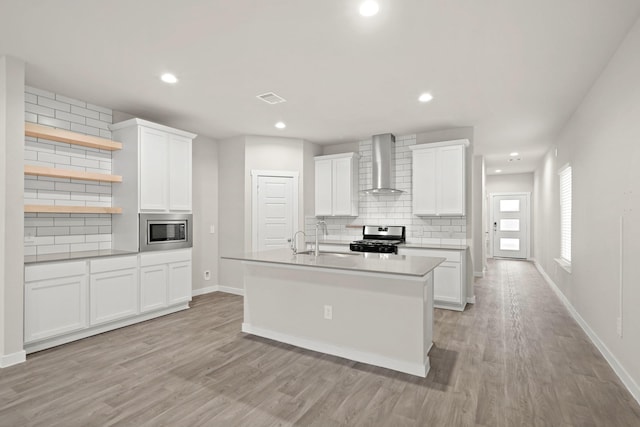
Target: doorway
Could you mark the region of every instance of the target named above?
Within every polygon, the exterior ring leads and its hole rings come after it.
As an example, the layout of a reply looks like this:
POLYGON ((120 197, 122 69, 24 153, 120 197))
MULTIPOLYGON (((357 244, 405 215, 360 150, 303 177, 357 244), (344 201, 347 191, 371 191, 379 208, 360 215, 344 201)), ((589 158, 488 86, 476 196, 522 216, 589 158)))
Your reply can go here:
POLYGON ((490 232, 490 237, 491 255, 495 258, 503 258, 528 259, 530 252, 530 193, 490 193, 490 207, 491 211, 489 228, 490 232))
POLYGON ((288 240, 298 228, 298 172, 276 171, 258 171, 252 170, 252 251, 259 251, 288 247, 288 240))

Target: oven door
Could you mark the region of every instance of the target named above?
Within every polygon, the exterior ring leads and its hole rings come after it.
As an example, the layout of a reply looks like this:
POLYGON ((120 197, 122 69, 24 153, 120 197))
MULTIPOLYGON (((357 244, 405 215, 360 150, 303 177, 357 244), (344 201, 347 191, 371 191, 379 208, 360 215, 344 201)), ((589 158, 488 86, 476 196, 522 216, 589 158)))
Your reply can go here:
POLYGON ((140 214, 140 251, 168 250, 192 247, 192 215, 140 214))

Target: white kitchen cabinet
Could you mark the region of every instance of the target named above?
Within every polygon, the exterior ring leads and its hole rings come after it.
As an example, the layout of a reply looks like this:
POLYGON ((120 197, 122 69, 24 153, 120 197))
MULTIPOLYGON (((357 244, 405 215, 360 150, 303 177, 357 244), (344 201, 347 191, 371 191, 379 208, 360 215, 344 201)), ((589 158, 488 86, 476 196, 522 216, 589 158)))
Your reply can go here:
POLYGON ((190 301, 192 293, 191 260, 191 249, 182 249, 184 250, 166 251, 140 254, 141 294, 141 312, 144 312, 190 301))
POLYGON ((122 214, 112 216, 112 246, 117 249, 137 252, 139 248, 138 213, 190 213, 192 209, 192 141, 195 134, 176 129, 139 119, 131 119, 111 125, 112 138, 122 143, 122 149, 113 153, 112 172, 122 176, 122 183, 112 188, 112 201, 114 205, 122 207, 122 214))
POLYGON ((466 169, 465 149, 469 144, 469 140, 455 140, 443 142, 417 145, 408 147, 412 150, 412 174, 413 214, 420 216, 465 216, 466 183, 465 178, 466 169))
POLYGON ((24 319, 25 343, 36 341, 87 328, 87 279, 85 262, 69 262, 67 263, 52 263, 25 267, 25 305, 24 319))
POLYGON ((191 265, 191 261, 185 261, 181 262, 171 263, 168 266, 169 286, 169 304, 174 304, 189 301, 192 299, 192 293, 191 284, 192 280, 191 273, 192 270, 191 265))
POLYGON ((90 261, 90 325, 93 326, 137 315, 138 311, 138 281, 137 256, 129 256, 125 257, 113 257, 97 259, 90 261))
POLYGON ((466 251, 462 250, 446 250, 422 248, 413 248, 399 247, 398 254, 400 255, 436 257, 441 257, 447 260, 434 269, 434 307, 454 310, 463 311, 467 302, 466 255, 466 251))
POLYGON ((140 268, 140 312, 146 312, 165 307, 167 306, 168 282, 168 272, 166 264, 161 264, 142 267, 140 268))
POLYGON ((358 186, 358 153, 344 153, 332 155, 315 157, 315 216, 358 216, 358 203, 359 199, 358 186))

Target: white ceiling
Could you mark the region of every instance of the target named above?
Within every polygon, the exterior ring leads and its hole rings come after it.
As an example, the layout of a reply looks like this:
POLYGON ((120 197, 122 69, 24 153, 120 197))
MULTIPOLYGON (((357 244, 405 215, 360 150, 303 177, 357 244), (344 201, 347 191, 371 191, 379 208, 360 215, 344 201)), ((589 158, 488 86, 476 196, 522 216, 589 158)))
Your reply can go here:
POLYGON ((640 13, 639 0, 547 0, 525 1, 501 0, 381 0, 381 12, 371 19, 358 16, 358 0, 181 0, 90 1, 82 0, 0 0, 0 52, 24 59, 27 64, 27 84, 215 138, 224 138, 242 134, 273 135, 300 138, 319 143, 349 142, 387 131, 397 135, 464 126, 475 127, 475 152, 485 155, 489 172, 500 166, 507 173, 530 171, 596 79, 640 13), (270 106, 254 97, 272 90, 288 102, 270 106), (171 87, 157 79, 166 70, 175 73, 181 82, 171 87), (426 90, 435 96, 431 103, 419 104, 416 97, 426 90), (508 163, 510 151, 519 151, 522 161, 508 163), (282 131, 273 126, 280 119, 288 124, 282 131))

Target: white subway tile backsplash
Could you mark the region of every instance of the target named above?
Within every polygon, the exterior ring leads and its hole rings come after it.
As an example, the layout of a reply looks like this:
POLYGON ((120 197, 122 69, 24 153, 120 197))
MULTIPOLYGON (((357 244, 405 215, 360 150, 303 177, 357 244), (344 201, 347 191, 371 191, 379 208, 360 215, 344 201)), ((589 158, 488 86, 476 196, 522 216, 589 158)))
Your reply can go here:
POLYGON ((52 92, 36 88, 29 86, 25 86, 25 92, 34 95, 36 95, 48 97, 52 99, 55 99, 55 94, 52 92))
MULTIPOLYGON (((95 136, 99 136, 99 129, 95 127, 92 127, 76 123, 71 123, 71 130, 75 132, 91 135, 95 136)), ((75 107, 78 108, 80 107, 75 107)))
POLYGON ((77 106, 82 107, 86 107, 86 102, 67 97, 56 93, 55 98, 56 100, 60 101, 77 106))
POLYGON ((38 105, 39 105, 62 111, 69 112, 71 107, 69 103, 58 101, 57 100, 42 96, 38 96, 38 105))
POLYGON ((86 120, 84 116, 79 115, 67 112, 68 111, 55 111, 55 117, 58 119, 81 124, 86 124, 86 120))
POLYGON ((105 114, 112 115, 112 110, 104 107, 95 105, 93 104, 87 103, 87 107, 88 109, 97 111, 105 114))
MULTIPOLYGON (((26 213, 25 218, 25 233, 37 236, 33 242, 24 242, 25 254, 29 255, 82 250, 103 249, 111 249, 111 215, 26 213)), ((112 121, 112 110, 87 103, 83 101, 35 88, 25 87, 25 117, 27 121, 53 127, 67 129, 81 133, 111 138, 108 126, 112 121)), ((111 183, 45 177, 25 176, 24 185, 24 200, 26 204, 69 206, 111 206, 111 183)), ((112 166, 110 151, 75 146, 68 144, 29 137, 25 137, 25 164, 32 165, 111 174, 112 166)))
POLYGON ((26 112, 32 113, 37 115, 39 116, 43 116, 54 117, 55 113, 53 109, 51 108, 38 105, 29 103, 25 103, 25 108, 26 112))
POLYGON ((71 113, 98 120, 100 119, 99 111, 93 110, 86 108, 78 106, 72 105, 71 108, 71 113))

